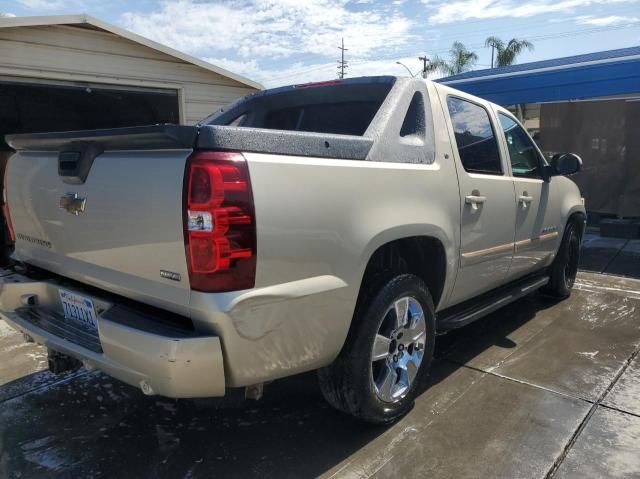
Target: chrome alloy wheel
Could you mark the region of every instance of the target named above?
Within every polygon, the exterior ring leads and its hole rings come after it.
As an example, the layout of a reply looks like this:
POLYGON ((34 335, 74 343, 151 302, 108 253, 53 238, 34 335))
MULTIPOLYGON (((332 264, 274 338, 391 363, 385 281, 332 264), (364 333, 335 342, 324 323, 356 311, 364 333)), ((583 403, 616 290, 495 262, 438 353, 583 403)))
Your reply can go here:
POLYGON ((416 376, 424 355, 426 333, 426 323, 422 306, 415 298, 406 296, 399 299, 387 310, 382 320, 373 344, 371 359, 372 365, 372 378, 375 390, 379 399, 385 402, 394 402, 406 395, 416 376))

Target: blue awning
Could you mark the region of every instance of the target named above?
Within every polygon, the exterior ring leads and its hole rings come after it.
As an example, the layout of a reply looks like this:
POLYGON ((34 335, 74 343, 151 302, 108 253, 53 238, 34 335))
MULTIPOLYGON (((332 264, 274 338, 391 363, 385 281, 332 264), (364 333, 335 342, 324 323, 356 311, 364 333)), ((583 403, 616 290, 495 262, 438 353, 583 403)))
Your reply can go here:
POLYGON ((467 72, 460 75, 440 79, 436 81, 502 105, 526 103, 564 101, 616 95, 640 93, 640 46, 625 49, 589 54, 505 67, 467 72))

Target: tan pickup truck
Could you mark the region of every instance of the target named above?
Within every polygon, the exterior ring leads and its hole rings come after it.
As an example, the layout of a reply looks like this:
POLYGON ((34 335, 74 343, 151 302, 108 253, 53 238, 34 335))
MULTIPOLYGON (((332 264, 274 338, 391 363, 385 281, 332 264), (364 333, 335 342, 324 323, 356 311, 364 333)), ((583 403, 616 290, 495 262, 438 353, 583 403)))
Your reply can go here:
POLYGON ((558 155, 549 164, 519 122, 504 108, 436 83, 405 78, 371 77, 293 86, 257 92, 238 101, 194 126, 161 125, 121 129, 9 136, 7 141, 17 152, 9 159, 5 180, 5 213, 15 240, 14 266, 1 274, 0 315, 28 338, 49 347, 51 369, 59 372, 83 363, 139 388, 145 393, 177 398, 223 396, 227 388, 248 388, 254 395, 266 381, 316 369, 323 393, 332 406, 372 423, 391 422, 409 410, 429 371, 437 334, 466 324, 540 288, 560 298, 570 294, 577 269, 585 212, 577 185, 563 176, 578 172, 582 161, 574 154, 558 155))

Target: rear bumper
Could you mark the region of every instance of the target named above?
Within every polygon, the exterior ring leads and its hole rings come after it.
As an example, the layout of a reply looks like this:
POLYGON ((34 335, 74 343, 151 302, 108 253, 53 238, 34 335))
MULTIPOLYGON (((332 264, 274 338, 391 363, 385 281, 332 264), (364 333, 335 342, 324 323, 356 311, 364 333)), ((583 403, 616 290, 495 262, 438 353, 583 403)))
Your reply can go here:
POLYGON ((116 305, 79 291, 83 295, 92 297, 97 309, 102 311, 98 316, 98 330, 96 340, 66 328, 56 282, 34 280, 5 270, 0 273, 0 316, 15 328, 49 348, 81 360, 86 367, 98 369, 124 382, 142 389, 145 394, 156 394, 173 398, 204 397, 223 396, 225 391, 225 377, 221 342, 218 336, 177 331, 160 327, 140 328, 145 322, 124 311, 113 309, 116 305), (35 305, 25 305, 25 298, 35 297, 35 305))

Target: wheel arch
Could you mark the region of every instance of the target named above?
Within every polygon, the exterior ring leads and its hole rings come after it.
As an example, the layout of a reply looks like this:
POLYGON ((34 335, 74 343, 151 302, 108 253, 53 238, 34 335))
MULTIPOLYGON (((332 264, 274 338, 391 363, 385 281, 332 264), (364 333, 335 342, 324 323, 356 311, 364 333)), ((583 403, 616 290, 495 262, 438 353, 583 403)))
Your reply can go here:
POLYGON ((376 287, 376 278, 387 280, 389 275, 407 273, 416 275, 424 281, 431 295, 436 308, 446 295, 445 289, 447 280, 450 276, 449 265, 445 244, 439 237, 430 235, 414 235, 394 239, 379 245, 369 256, 362 275, 357 302, 358 304, 365 298, 368 288, 376 287))

